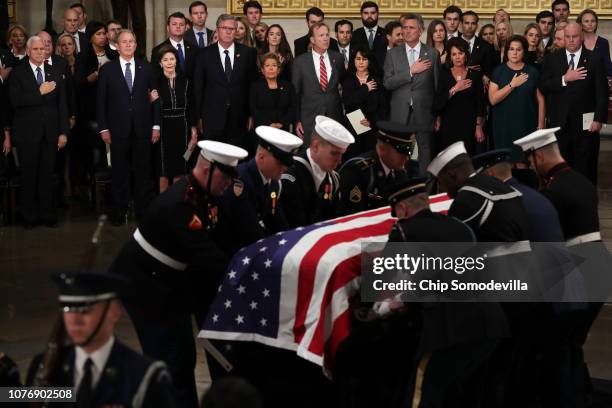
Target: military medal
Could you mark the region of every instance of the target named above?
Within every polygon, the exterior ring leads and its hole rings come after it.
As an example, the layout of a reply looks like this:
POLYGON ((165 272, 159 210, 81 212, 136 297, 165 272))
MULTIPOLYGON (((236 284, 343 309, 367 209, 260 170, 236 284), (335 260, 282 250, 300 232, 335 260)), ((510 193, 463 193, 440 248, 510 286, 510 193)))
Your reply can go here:
POLYGON ((275 216, 275 212, 277 195, 275 191, 272 191, 270 195, 271 199, 271 214, 275 216))
POLYGON ((191 230, 198 230, 202 229, 203 225, 202 222, 199 217, 195 214, 194 213, 188 225, 188 228, 191 230))
POLYGON ((331 184, 327 183, 329 184, 325 184, 325 189, 324 187, 325 192, 323 198, 326 200, 330 200, 332 199, 331 188, 331 184))
POLYGON ((214 226, 217 222, 218 218, 218 207, 214 206, 209 203, 208 206, 208 216, 210 223, 210 227, 214 226))

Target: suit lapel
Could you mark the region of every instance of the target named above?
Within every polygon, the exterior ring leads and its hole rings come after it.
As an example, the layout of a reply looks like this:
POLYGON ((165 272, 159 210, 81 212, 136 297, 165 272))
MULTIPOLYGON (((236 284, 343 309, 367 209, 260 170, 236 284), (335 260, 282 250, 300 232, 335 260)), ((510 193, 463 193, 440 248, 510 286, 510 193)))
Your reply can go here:
POLYGON ((340 73, 336 72, 339 70, 336 67, 336 60, 337 62, 336 56, 332 56, 328 49, 328 57, 330 61, 331 71, 332 69, 331 75, 329 78, 329 83, 328 90, 332 84, 336 79, 340 73))
POLYGON ((143 75, 143 68, 142 61, 136 59, 134 60, 135 66, 132 90, 133 89, 134 92, 134 88, 135 90, 137 86, 139 86, 143 79, 142 77, 143 75))
MULTIPOLYGON (((125 75, 124 73, 119 59, 117 59, 115 63, 116 65, 116 69, 118 73, 120 79, 124 87, 126 92, 129 94, 130 92, 126 82, 125 75)), ((135 84, 135 79, 133 79, 133 80, 135 84)))
POLYGON ((234 47, 234 58, 232 66, 232 70, 231 77, 229 78, 233 79, 236 74, 237 71, 241 65, 241 47, 237 46, 240 44, 235 44, 234 47))
POLYGON ((582 67, 587 67, 589 62, 589 57, 587 52, 584 51, 586 51, 584 47, 583 46, 581 53, 580 58, 577 63, 577 68, 582 67))
POLYGON ((565 49, 563 49, 559 51, 559 58, 561 59, 562 75, 568 70, 569 66, 569 65, 566 52, 565 49))
POLYGON ((94 391, 93 400, 100 406, 107 403, 119 401, 117 394, 120 388, 118 384, 119 374, 119 368, 120 360, 117 340, 114 341, 113 347, 94 391))
POLYGON ((308 64, 306 64, 310 67, 309 70, 314 79, 315 84, 316 83, 320 83, 316 73, 316 69, 314 63, 312 50, 307 50, 306 53, 308 56, 308 64))

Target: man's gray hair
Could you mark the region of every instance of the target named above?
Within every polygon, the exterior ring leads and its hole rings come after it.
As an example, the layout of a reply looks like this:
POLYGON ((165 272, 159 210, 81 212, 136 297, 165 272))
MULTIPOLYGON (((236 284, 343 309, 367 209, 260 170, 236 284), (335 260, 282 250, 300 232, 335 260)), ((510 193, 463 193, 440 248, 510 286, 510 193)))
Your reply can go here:
POLYGON ((216 22, 216 27, 219 27, 222 22, 231 20, 232 21, 236 21, 235 17, 233 15, 227 14, 221 14, 218 18, 216 22))
POLYGON ((403 20, 417 20, 419 26, 422 33, 425 29, 424 19, 423 19, 422 15, 415 13, 406 13, 401 16, 402 21, 403 20))
POLYGON ((133 37, 136 42, 137 40, 137 38, 135 34, 132 30, 124 28, 123 28, 117 32, 115 37, 115 41, 118 42, 120 36, 124 33, 130 33, 133 37))
POLYGON ((34 35, 29 38, 26 43, 26 51, 28 51, 31 47, 32 43, 37 40, 41 41, 44 45, 44 42, 41 37, 37 36, 39 35, 34 35))

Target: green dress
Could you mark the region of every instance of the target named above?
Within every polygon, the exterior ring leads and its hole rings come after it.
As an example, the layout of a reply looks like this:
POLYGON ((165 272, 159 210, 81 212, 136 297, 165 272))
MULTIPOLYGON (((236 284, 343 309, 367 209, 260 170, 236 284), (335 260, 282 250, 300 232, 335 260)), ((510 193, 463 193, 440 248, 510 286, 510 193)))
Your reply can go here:
POLYGON ((524 72, 530 75, 526 83, 513 89, 505 99, 492 108, 492 125, 494 145, 495 149, 504 148, 511 148, 513 152, 513 159, 521 161, 524 157, 520 148, 514 145, 514 141, 527 135, 537 129, 538 119, 538 107, 536 95, 539 74, 536 68, 527 64, 520 70, 516 71, 511 69, 505 63, 495 68, 492 75, 491 81, 501 89, 509 83, 515 74, 524 72))

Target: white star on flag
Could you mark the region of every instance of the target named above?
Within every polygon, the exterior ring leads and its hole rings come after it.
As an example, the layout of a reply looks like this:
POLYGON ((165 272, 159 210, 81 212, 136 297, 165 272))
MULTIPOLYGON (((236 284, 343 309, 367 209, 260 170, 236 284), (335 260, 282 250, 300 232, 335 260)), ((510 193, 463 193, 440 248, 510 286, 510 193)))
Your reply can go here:
POLYGON ((267 249, 267 247, 263 246, 265 247, 260 248, 259 252, 260 251, 261 252, 265 252, 267 249))
POLYGON ((240 324, 244 323, 244 317, 242 315, 238 315, 235 320, 236 320, 237 325, 238 324, 240 324))
POLYGON ((270 295, 270 291, 268 289, 264 289, 262 293, 264 297, 269 297, 270 295))
POLYGON ((251 274, 253 280, 258 280, 259 278, 259 274, 257 272, 253 272, 252 276, 251 274))
POLYGON ((267 324, 267 320, 263 318, 260 320, 260 324, 263 326, 266 326, 267 324))
POLYGON ((236 275, 236 272, 233 270, 231 270, 228 274, 229 278, 231 279, 235 279, 236 275))
POLYGON ((232 301, 228 299, 229 300, 226 300, 224 304, 226 309, 228 309, 232 307, 232 301))
POLYGON ((253 301, 250 304, 251 309, 253 310, 257 309, 257 302, 253 301))
POLYGON ((222 290, 222 285, 219 285, 218 290, 218 292, 221 292, 222 290))
POLYGON ((240 294, 244 294, 246 291, 246 290, 245 286, 241 285, 237 288, 237 290, 240 294))
POLYGON ((279 241, 279 245, 285 245, 287 241, 288 240, 283 239, 279 241))
POLYGON ((246 257, 242 259, 243 266, 244 265, 248 265, 250 262, 250 258, 248 257, 246 257))
POLYGON ((273 262, 269 259, 267 259, 264 263, 266 268, 270 268, 272 263, 273 262))
POLYGON ((216 323, 217 321, 218 323, 219 317, 217 314, 214 314, 212 319, 214 320, 212 321, 216 323))

